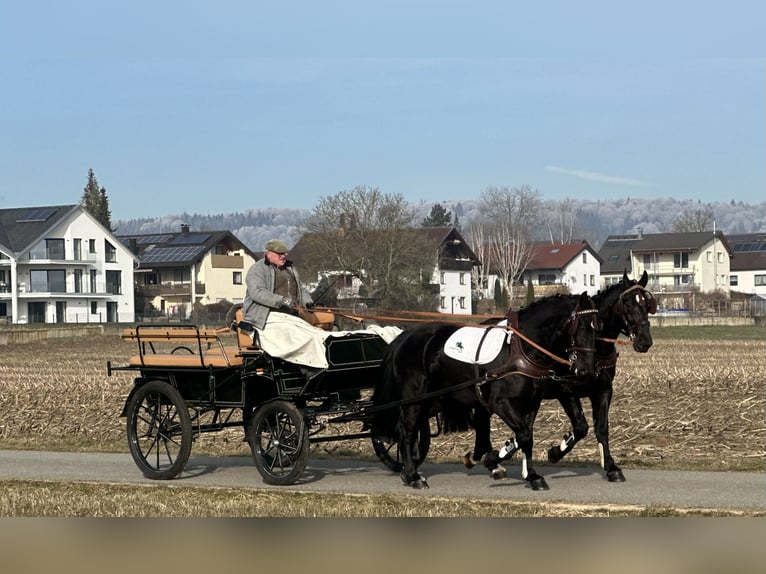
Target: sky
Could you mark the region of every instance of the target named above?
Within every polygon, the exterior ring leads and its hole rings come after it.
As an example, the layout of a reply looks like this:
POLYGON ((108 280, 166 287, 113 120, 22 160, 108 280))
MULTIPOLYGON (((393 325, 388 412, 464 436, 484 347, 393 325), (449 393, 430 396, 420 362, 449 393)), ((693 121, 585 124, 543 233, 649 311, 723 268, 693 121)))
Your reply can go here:
POLYGON ((650 197, 762 203, 766 198, 766 4, 760 0, 645 2, 472 0, 344 0, 269 2, 257 0, 177 1, 40 0, 33 2, 5 2, 0 14, 0 208, 78 203, 91 168, 107 192, 113 220, 187 213, 211 214, 270 208, 313 208, 320 199, 361 185, 401 196, 414 203, 477 199, 486 188, 530 186, 544 199, 650 197))

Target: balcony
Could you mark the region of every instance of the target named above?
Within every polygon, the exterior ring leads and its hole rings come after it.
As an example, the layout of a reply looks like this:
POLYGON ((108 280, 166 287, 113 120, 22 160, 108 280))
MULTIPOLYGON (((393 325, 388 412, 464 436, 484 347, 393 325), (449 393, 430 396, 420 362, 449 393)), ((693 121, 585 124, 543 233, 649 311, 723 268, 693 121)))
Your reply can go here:
MULTIPOLYGON (((191 297, 191 283, 182 283, 167 282, 156 285, 145 285, 137 287, 146 297, 191 297)), ((203 295, 206 293, 205 284, 197 282, 195 285, 195 295, 203 295)))

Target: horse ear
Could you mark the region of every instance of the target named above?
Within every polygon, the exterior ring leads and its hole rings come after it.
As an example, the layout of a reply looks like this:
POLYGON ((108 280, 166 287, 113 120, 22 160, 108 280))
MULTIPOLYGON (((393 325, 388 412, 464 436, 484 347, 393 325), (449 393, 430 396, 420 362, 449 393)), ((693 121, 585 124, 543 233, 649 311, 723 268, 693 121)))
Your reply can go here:
POLYGON ((622 281, 624 284, 628 284, 629 283, 629 279, 627 274, 627 270, 625 268, 624 271, 622 281))
POLYGON ((645 269, 643 273, 643 274, 639 282, 639 285, 640 283, 641 287, 645 287, 647 285, 648 281, 648 275, 645 269))

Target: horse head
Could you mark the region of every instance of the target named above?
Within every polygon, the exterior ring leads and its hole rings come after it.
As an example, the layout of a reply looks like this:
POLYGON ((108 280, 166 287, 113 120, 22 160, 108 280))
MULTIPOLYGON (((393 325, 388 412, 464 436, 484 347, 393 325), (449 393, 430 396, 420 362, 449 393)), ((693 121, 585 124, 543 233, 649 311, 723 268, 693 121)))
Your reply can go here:
POLYGON ((580 296, 574 309, 565 321, 566 327, 565 331, 569 338, 569 344, 566 349, 572 370, 576 376, 589 376, 595 374, 595 362, 594 364, 596 338, 601 331, 603 324, 599 316, 599 310, 592 298, 584 291, 580 296))
POLYGON ((657 307, 657 302, 651 292, 645 289, 649 278, 645 270, 639 281, 630 280, 625 271, 621 283, 622 289, 617 300, 613 303, 612 310, 622 321, 621 331, 630 338, 635 351, 643 353, 647 352, 653 343, 648 315, 656 313, 657 307))

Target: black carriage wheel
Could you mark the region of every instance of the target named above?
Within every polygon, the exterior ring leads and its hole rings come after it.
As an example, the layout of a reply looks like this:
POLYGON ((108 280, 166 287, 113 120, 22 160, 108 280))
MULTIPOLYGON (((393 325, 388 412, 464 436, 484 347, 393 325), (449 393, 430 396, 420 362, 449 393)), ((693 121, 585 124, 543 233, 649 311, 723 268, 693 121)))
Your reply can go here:
MULTIPOLYGON (((372 444, 375 454, 383 464, 390 470, 396 473, 402 472, 403 466, 398 441, 393 442, 389 442, 376 437, 372 437, 372 444)), ((419 431, 416 444, 418 450, 415 457, 415 462, 418 467, 423 463, 429 451, 431 435, 430 423, 427 419, 419 431)))
POLYGON ((257 409, 251 420, 248 431, 248 438, 255 464, 264 481, 272 485, 289 485, 295 483, 302 475, 306 467, 309 450, 308 428, 298 408, 292 403, 282 400, 276 400, 265 404, 257 409))
POLYGON ((192 443, 192 427, 189 412, 183 399, 177 389, 163 381, 150 381, 139 387, 131 398, 127 408, 127 433, 129 450, 136 464, 145 476, 152 479, 163 480, 175 478, 184 468, 190 455, 192 443))

